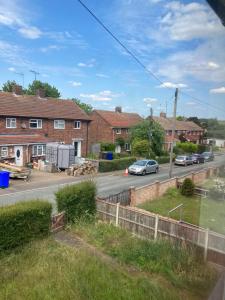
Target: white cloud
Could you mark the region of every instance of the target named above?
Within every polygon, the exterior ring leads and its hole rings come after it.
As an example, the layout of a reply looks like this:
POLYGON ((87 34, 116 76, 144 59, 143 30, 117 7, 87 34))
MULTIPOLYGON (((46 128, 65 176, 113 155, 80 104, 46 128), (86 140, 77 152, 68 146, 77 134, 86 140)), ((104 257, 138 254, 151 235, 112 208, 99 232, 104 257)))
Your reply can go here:
POLYGON ((17 70, 13 67, 9 67, 8 70, 12 72, 15 72, 17 70))
POLYGON ((158 101, 156 98, 147 97, 143 99, 143 102, 147 104, 150 104, 154 103, 158 101))
POLYGON ((37 27, 31 26, 29 27, 23 27, 18 30, 19 33, 24 37, 30 39, 36 39, 41 38, 39 37, 43 34, 42 33, 37 27))
POLYGON ((208 68, 214 70, 220 68, 220 66, 216 63, 211 61, 209 62, 208 63, 208 68))
POLYGON ((212 89, 211 88, 210 93, 217 94, 225 94, 225 88, 223 85, 223 87, 212 89))
POLYGON ((101 73, 97 73, 96 76, 102 78, 109 78, 109 76, 101 73))
POLYGON ((190 101, 185 104, 191 106, 196 105, 196 103, 192 101, 190 101))
POLYGON ((62 47, 57 45, 48 45, 50 46, 40 48, 40 51, 44 53, 48 52, 52 50, 58 50, 62 49, 62 47))
POLYGON ((100 91, 99 93, 91 94, 80 94, 80 97, 85 98, 87 98, 93 101, 95 101, 104 102, 113 100, 113 98, 116 98, 121 96, 123 94, 119 93, 121 94, 113 93, 112 91, 108 90, 103 90, 105 91, 100 91))
POLYGON ((82 85, 82 83, 80 82, 73 81, 69 81, 70 84, 74 87, 78 87, 82 85))
POLYGON ((161 88, 187 88, 187 85, 183 83, 176 83, 168 82, 164 82, 164 83, 159 85, 158 87, 161 88))

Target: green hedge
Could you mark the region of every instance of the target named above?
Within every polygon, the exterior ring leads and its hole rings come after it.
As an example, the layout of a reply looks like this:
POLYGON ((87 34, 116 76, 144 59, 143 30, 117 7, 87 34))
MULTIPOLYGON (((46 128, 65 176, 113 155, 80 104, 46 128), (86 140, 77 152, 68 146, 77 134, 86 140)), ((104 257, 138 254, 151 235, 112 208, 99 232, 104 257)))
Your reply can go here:
POLYGON ((129 157, 125 158, 110 160, 103 160, 99 162, 99 172, 108 172, 117 170, 121 170, 126 168, 128 167, 136 161, 136 158, 134 157, 129 157))
POLYGON ((52 207, 50 203, 43 201, 36 200, 32 201, 22 202, 16 204, 0 208, 0 251, 4 250, 8 250, 18 246, 22 245, 31 240, 48 235, 50 230, 51 218, 52 207))
POLYGON ((156 161, 160 164, 169 163, 170 161, 170 157, 168 156, 159 156, 161 157, 156 157, 156 161))
POLYGON ((68 185, 56 192, 56 199, 58 211, 65 211, 68 222, 74 222, 76 219, 86 215, 91 215, 95 214, 96 210, 96 186, 94 182, 90 181, 85 181, 78 184, 68 185))
POLYGON ((181 194, 185 196, 190 197, 194 195, 194 192, 195 186, 193 182, 190 178, 186 178, 183 182, 181 188, 181 194))

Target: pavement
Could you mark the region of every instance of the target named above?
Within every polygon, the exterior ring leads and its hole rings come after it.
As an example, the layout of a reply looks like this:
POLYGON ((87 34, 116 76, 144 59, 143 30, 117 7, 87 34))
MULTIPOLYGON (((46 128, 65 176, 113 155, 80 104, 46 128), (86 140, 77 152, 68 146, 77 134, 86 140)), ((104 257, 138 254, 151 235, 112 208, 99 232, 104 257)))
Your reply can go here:
MULTIPOLYGON (((156 174, 150 174, 145 176, 129 175, 124 177, 124 171, 119 171, 108 173, 100 173, 94 176, 88 176, 76 177, 68 176, 64 173, 52 174, 36 171, 32 172, 32 177, 30 182, 18 181, 13 181, 9 189, 0 190, 0 206, 10 205, 20 201, 34 199, 42 199, 47 200, 52 203, 54 212, 56 210, 55 195, 59 188, 61 188, 66 185, 80 182, 87 179, 91 179, 96 182, 99 196, 102 197, 112 194, 118 193, 132 186, 137 187, 145 185, 157 181, 162 181, 168 179, 169 167, 168 163, 160 166, 160 171, 156 174)), ((182 166, 173 166, 173 176, 175 177, 184 175, 188 173, 195 172, 211 166, 220 166, 225 163, 225 154, 216 156, 214 161, 203 164, 184 167, 182 166)))

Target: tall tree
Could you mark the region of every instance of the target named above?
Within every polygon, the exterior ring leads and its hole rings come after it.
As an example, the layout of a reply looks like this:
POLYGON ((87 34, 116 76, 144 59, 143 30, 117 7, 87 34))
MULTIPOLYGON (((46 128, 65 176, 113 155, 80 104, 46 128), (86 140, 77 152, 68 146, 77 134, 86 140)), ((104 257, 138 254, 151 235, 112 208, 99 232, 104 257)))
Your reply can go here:
POLYGON ((38 80, 34 80, 31 84, 30 83, 26 91, 26 93, 29 95, 34 95, 36 94, 36 90, 41 89, 43 89, 45 92, 45 96, 48 97, 58 98, 60 97, 60 93, 56 87, 50 85, 50 84, 42 82, 38 80))
POLYGON ((72 98, 73 101, 83 110, 88 114, 89 114, 93 111, 93 107, 89 104, 87 104, 76 98, 72 98))
POLYGON ((150 148, 155 155, 159 155, 163 152, 163 148, 164 138, 165 136, 163 128, 156 122, 152 120, 147 119, 138 124, 132 128, 131 129, 131 143, 136 142, 138 139, 139 141, 144 140, 149 142, 150 148))
POLYGON ((13 86, 18 84, 15 82, 17 81, 11 80, 13 81, 10 80, 6 81, 4 84, 3 82, 2 89, 4 92, 12 92, 13 90, 13 86))

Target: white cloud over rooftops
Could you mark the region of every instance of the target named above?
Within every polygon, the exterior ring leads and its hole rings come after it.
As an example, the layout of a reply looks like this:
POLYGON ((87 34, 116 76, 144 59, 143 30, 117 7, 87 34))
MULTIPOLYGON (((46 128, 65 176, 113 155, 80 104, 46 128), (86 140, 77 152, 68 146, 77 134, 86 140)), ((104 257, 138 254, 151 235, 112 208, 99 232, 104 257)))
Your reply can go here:
POLYGON ((225 94, 225 86, 223 86, 223 87, 211 89, 210 92, 210 93, 215 94, 225 94))

